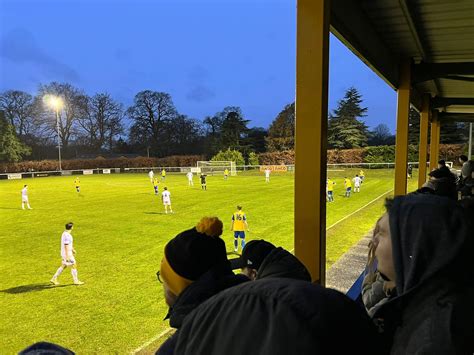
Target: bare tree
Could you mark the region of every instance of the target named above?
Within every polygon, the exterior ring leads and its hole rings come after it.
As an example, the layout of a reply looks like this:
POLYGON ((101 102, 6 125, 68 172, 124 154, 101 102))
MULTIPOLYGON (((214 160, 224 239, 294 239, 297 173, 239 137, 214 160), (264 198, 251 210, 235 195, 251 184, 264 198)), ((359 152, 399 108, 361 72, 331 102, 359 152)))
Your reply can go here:
POLYGON ((33 96, 25 92, 16 90, 9 90, 0 94, 0 110, 3 110, 7 119, 14 127, 18 136, 21 137, 31 133, 33 121, 33 96))
POLYGON ((123 108, 122 104, 115 101, 106 93, 98 93, 88 100, 87 115, 78 120, 79 124, 84 130, 87 135, 89 145, 98 149, 107 147, 111 150, 113 146, 114 138, 118 135, 123 132, 123 126, 122 122, 123 114, 123 108))
POLYGON ((35 106, 39 112, 38 117, 38 125, 41 129, 43 133, 54 136, 56 129, 56 114, 54 109, 48 106, 44 99, 48 95, 52 95, 60 97, 63 102, 63 106, 59 111, 59 127, 61 143, 64 147, 68 146, 71 139, 80 132, 78 132, 79 127, 78 121, 87 115, 88 98, 82 91, 67 83, 61 83, 53 82, 49 84, 40 86, 38 95, 35 99, 35 106))
POLYGON ((158 92, 146 90, 138 93, 134 99, 134 104, 126 110, 128 115, 134 122, 131 128, 131 138, 140 143, 151 146, 156 153, 160 153, 160 143, 170 140, 164 127, 166 123, 176 118, 178 114, 176 109, 169 94, 162 92, 158 92))

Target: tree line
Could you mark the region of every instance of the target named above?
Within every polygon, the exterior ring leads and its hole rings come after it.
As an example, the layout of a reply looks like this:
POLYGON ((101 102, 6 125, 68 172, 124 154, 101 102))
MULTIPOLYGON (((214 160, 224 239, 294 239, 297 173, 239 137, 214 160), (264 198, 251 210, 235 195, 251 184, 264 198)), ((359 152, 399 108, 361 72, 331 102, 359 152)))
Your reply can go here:
MULTIPOLYGON (((239 106, 227 106, 220 111, 201 120, 190 117, 178 111, 169 93, 149 90, 140 91, 134 97, 133 102, 128 108, 105 92, 89 96, 82 90, 68 83, 51 82, 40 86, 36 95, 17 90, 8 90, 0 94, 0 109, 5 114, 0 126, 0 160, 17 161, 25 158, 37 160, 57 157, 58 134, 64 158, 81 158, 99 155, 136 155, 160 157, 172 155, 201 154, 210 158, 221 151, 234 150, 241 152, 246 161, 256 153, 290 150, 294 149, 295 117, 295 102, 286 105, 269 126, 268 130, 261 127, 249 127, 250 119, 246 118, 239 106), (62 98, 63 106, 57 111, 48 105, 45 99, 52 95, 62 98)), ((363 120, 369 109, 363 106, 363 98, 356 88, 351 86, 328 117, 328 147, 337 149, 356 148, 371 145, 392 145, 396 139, 385 124, 380 124, 370 131, 363 120)), ((441 143, 460 143, 467 139, 464 126, 452 123, 442 126, 441 143)), ((410 112, 410 143, 418 143, 419 115, 413 108, 410 112)))

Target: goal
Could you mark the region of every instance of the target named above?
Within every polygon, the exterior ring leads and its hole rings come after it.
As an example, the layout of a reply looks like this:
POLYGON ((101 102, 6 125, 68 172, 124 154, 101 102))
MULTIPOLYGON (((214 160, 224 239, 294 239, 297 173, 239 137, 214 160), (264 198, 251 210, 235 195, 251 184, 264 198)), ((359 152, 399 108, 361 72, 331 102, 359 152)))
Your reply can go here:
POLYGON ((197 167, 200 172, 211 175, 218 174, 223 174, 224 170, 228 169, 231 176, 236 176, 237 174, 236 165, 234 161, 197 161, 197 167))

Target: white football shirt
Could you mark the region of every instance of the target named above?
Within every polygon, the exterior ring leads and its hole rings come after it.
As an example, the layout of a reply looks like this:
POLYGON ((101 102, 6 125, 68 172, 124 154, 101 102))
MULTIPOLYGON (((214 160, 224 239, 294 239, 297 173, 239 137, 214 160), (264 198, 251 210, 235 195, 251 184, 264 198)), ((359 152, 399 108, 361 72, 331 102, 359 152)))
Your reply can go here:
POLYGON ((63 232, 61 238, 61 257, 65 259, 67 259, 68 256, 65 253, 65 245, 70 245, 70 250, 74 249, 73 248, 73 238, 71 234, 67 230, 63 232))
POLYGON ((353 179, 355 187, 359 187, 360 185, 361 180, 360 177, 356 176, 358 177, 356 177, 353 179))
POLYGON ((163 202, 170 202, 170 195, 171 195, 169 191, 167 190, 163 191, 162 194, 163 202))
POLYGON ((150 171, 149 174, 150 179, 152 179, 154 176, 154 172, 152 171, 150 171))
POLYGON ((192 172, 188 172, 187 174, 188 180, 192 180, 193 178, 193 173, 192 172))
POLYGON ((23 197, 27 197, 28 195, 27 187, 25 187, 21 190, 22 196, 23 197))
POLYGON ((270 176, 270 170, 265 170, 265 176, 268 177, 270 176))

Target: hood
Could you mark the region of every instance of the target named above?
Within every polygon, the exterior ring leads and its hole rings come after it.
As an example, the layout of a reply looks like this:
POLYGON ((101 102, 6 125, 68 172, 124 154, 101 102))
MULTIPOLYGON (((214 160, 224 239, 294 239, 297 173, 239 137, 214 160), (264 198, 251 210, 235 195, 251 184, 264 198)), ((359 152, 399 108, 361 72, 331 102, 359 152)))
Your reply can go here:
POLYGON ((257 279, 270 278, 288 278, 302 280, 311 282, 311 278, 310 274, 304 265, 292 254, 280 247, 278 247, 270 252, 259 267, 257 274, 257 279))
POLYGON ((168 315, 165 317, 170 319, 170 326, 174 328, 179 328, 187 315, 199 305, 216 294, 228 288, 250 280, 243 274, 236 275, 231 271, 229 266, 228 271, 218 270, 210 270, 203 275, 189 286, 180 294, 175 303, 169 310, 168 315))
POLYGON ((404 196, 399 196, 394 199, 393 205, 389 212, 389 219, 396 278, 397 294, 402 295, 418 287, 435 276, 446 273, 453 278, 459 275, 472 274, 473 266, 472 249, 473 231, 472 226, 474 219, 472 212, 462 207, 448 198, 431 195, 415 194, 404 196))

